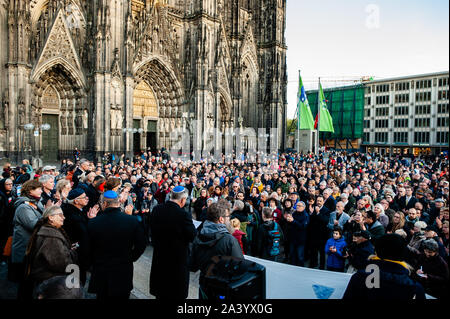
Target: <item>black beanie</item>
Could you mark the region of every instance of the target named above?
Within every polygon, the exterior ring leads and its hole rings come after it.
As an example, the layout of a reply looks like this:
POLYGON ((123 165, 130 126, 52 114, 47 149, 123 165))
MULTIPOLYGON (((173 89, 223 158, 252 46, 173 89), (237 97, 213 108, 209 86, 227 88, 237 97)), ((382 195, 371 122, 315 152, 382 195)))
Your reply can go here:
POLYGON ((379 238, 375 243, 375 250, 378 257, 382 259, 388 259, 398 261, 402 261, 405 259, 407 246, 404 238, 397 234, 386 234, 379 238))

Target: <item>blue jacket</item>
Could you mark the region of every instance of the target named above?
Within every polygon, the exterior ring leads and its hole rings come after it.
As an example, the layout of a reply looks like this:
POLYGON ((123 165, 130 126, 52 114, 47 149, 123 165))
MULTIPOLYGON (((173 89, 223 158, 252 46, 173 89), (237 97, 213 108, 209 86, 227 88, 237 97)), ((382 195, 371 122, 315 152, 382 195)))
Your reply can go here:
POLYGON ((328 240, 325 246, 325 252, 328 256, 327 261, 327 267, 340 268, 344 268, 345 259, 341 256, 343 256, 343 250, 347 245, 344 238, 342 237, 336 241, 333 237, 329 239, 328 240), (330 252, 329 248, 333 246, 336 248, 337 252, 336 253, 330 252))
POLYGON ((309 215, 305 210, 301 213, 295 211, 292 215, 294 219, 292 223, 288 223, 288 237, 292 245, 298 246, 305 245, 307 236, 307 226, 309 223, 309 215))

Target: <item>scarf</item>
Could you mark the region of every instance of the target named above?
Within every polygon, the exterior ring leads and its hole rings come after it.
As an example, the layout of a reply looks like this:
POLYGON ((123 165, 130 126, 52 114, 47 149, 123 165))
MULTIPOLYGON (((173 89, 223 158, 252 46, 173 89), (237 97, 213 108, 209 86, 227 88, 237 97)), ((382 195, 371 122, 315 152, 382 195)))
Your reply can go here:
POLYGON ((411 268, 407 263, 402 261, 398 261, 387 259, 382 259, 379 257, 375 255, 373 255, 369 257, 369 260, 383 261, 388 262, 395 263, 400 265, 409 271, 411 270, 411 268))

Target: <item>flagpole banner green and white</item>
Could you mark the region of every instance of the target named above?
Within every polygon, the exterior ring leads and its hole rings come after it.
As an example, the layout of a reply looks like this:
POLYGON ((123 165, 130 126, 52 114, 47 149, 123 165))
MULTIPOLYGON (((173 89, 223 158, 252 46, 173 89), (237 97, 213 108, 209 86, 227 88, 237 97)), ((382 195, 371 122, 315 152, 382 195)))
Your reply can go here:
POLYGON ((302 82, 302 79, 299 71, 299 79, 298 102, 298 118, 297 120, 299 130, 314 130, 314 119, 308 102, 304 86, 302 82))
POLYGON ((319 131, 327 132, 331 132, 334 133, 334 128, 332 118, 327 107, 326 101, 321 84, 319 83, 319 106, 320 110, 319 127, 319 131))

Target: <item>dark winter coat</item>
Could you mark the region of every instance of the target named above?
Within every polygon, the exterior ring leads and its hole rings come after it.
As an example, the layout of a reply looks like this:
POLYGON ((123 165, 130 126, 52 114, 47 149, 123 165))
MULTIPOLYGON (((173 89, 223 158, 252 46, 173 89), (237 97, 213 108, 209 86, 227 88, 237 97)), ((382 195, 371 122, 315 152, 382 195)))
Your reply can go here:
POLYGON ((371 239, 373 243, 375 243, 377 239, 381 237, 385 234, 385 230, 383 226, 379 221, 376 221, 371 225, 367 227, 366 225, 368 231, 371 235, 371 239))
POLYGON ((284 252, 282 244, 284 240, 284 236, 281 228, 278 224, 277 226, 280 233, 280 251, 279 255, 275 256, 270 256, 270 251, 272 247, 273 240, 270 236, 269 232, 274 230, 276 222, 272 221, 266 221, 259 227, 257 232, 256 239, 256 247, 255 256, 261 258, 276 261, 278 256, 281 256, 284 252))
POLYGON ((378 266, 380 270, 380 287, 371 289, 367 287, 366 282, 367 277, 373 273, 367 272, 363 269, 354 274, 351 278, 344 294, 343 299, 348 300, 359 300, 363 301, 374 300, 410 300, 414 299, 421 300, 425 300, 425 295, 423 287, 418 283, 410 278, 408 269, 397 263, 379 260, 369 262, 378 266))
POLYGON ((238 241, 228 230, 224 224, 219 224, 206 220, 203 224, 203 226, 199 233, 195 238, 193 242, 191 265, 191 271, 201 270, 200 279, 206 274, 206 269, 212 257, 221 255, 222 256, 231 256, 239 258, 243 258, 243 254, 238 241))
POLYGON ((328 240, 329 236, 328 222, 329 222, 330 211, 324 206, 323 206, 318 215, 314 209, 313 213, 310 216, 310 221, 308 229, 308 234, 309 234, 308 238, 313 242, 322 242, 323 244, 328 240))
POLYGON ((65 218, 63 228, 68 236, 72 243, 76 243, 80 244, 78 250, 77 248, 79 265, 84 269, 87 269, 88 259, 89 242, 88 233, 88 219, 86 215, 80 210, 76 207, 70 204, 65 203, 61 206, 65 218))
POLYGON ((434 297, 439 298, 448 297, 448 290, 449 272, 448 265, 442 257, 438 255, 428 258, 422 253, 418 261, 418 268, 422 267, 422 271, 427 275, 427 278, 420 277, 415 273, 413 278, 423 285, 425 289, 426 293, 434 297))
POLYGON ((127 215, 118 208, 106 208, 103 213, 89 221, 88 226, 88 230, 90 263, 92 266, 92 273, 90 282, 89 291, 95 293, 101 293, 107 296, 118 296, 129 293, 133 288, 133 262, 137 261, 144 251, 146 241, 143 229, 135 217, 127 215))
POLYGON ((357 244, 353 243, 348 246, 349 248, 349 262, 356 270, 364 269, 368 263, 368 257, 374 254, 374 247, 370 241, 367 241, 360 244, 357 244))
POLYGON ((310 221, 310 217, 306 211, 300 212, 295 211, 291 216, 295 219, 291 223, 287 222, 287 236, 290 243, 295 246, 300 246, 306 244, 307 234, 307 227, 310 221))
POLYGON ((30 253, 31 261, 31 267, 30 278, 39 283, 55 276, 66 275, 66 267, 70 264, 76 263, 77 257, 76 251, 72 250, 70 241, 60 229, 47 225, 43 225, 37 233, 36 236, 35 243, 30 253))
MULTIPOLYGON (((14 208, 14 204, 16 197, 12 191, 7 194, 4 188, 4 184, 5 180, 1 180, 0 183, 0 244, 10 236, 12 235, 13 228, 14 208)), ((0 249, 4 248, 0 246, 0 249)))
POLYGON ((160 298, 179 299, 185 299, 188 294, 189 280, 188 255, 189 243, 193 241, 197 232, 193 224, 191 215, 174 202, 169 201, 166 203, 155 207, 150 217, 150 227, 152 240, 154 248, 151 272, 150 277, 150 293, 160 298))

